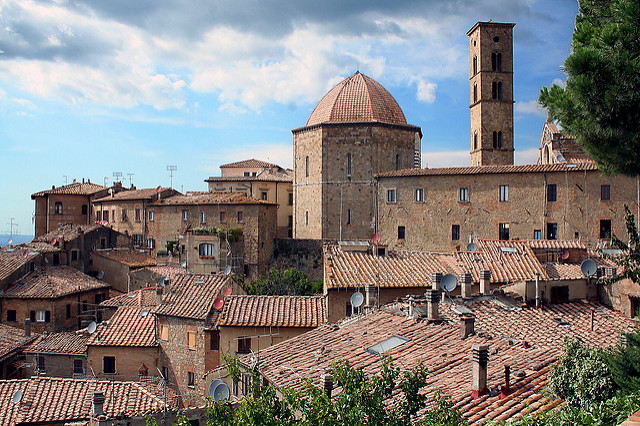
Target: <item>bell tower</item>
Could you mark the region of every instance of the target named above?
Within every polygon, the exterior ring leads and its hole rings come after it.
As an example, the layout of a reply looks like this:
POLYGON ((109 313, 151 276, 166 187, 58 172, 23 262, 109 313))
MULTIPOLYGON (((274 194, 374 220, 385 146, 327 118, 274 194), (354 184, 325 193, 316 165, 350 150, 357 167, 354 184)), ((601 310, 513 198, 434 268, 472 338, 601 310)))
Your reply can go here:
POLYGON ((513 97, 513 45, 512 30, 515 24, 514 23, 478 22, 468 31, 470 59, 470 82, 471 166, 498 165, 510 165, 514 164, 513 97))

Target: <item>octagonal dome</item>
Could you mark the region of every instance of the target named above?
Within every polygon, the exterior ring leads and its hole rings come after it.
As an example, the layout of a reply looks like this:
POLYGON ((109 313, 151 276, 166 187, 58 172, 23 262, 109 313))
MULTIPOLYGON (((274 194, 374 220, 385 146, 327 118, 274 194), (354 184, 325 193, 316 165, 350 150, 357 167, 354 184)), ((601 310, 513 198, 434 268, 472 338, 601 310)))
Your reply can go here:
POLYGON ((381 85, 371 78, 357 72, 332 88, 318 103, 311 114, 306 124, 308 126, 325 123, 372 122, 378 122, 401 125, 408 125, 403 112, 393 96, 381 85))

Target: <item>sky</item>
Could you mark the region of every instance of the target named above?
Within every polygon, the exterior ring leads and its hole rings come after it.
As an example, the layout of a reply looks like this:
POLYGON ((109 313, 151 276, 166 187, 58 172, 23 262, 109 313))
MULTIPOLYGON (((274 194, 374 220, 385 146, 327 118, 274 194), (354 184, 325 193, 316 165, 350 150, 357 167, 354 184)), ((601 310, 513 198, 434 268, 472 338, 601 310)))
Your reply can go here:
POLYGON ((111 185, 116 171, 122 174, 124 184, 144 188, 171 185, 167 165, 176 165, 172 185, 179 190, 207 190, 206 177, 220 175, 219 165, 252 157, 292 168, 292 129, 304 126, 316 103, 336 84, 357 70, 379 82, 396 98, 409 123, 422 127, 422 164, 429 167, 469 166, 469 76, 467 31, 478 21, 514 22, 515 163, 535 163, 545 113, 535 103, 540 87, 564 81, 561 66, 568 54, 578 3, 574 0, 376 0, 362 1, 250 0, 227 1, 215 0, 84 0, 0 0, 0 155, 5 183, 0 190, 0 234, 9 232, 12 217, 14 233, 33 234, 33 193, 84 178, 111 185))

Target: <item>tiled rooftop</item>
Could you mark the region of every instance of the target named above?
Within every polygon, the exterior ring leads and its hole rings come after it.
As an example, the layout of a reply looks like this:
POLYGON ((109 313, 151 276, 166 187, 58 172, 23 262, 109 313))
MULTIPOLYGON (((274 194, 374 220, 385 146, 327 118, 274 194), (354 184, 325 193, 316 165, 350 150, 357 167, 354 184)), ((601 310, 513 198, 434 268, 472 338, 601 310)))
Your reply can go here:
MULTIPOLYGON (((155 384, 146 384, 135 382, 96 380, 68 379, 41 376, 28 379, 0 381, 0 426, 11 426, 19 424, 67 423, 90 420, 92 411, 92 396, 95 391, 102 391, 105 397, 104 412, 109 418, 141 417, 162 411, 165 407, 162 389, 155 384), (22 401, 17 405, 12 402, 12 397, 19 388, 23 393, 22 401)), ((167 407, 171 411, 177 407, 175 393, 168 388, 167 407)))
POLYGON ((218 320, 218 325, 223 326, 296 327, 310 328, 319 326, 327 320, 326 298, 322 296, 267 296, 238 295, 225 297, 225 303, 218 320))
POLYGON ((200 192, 198 193, 190 193, 186 195, 177 195, 159 200, 158 200, 151 204, 155 206, 168 205, 211 205, 224 204, 243 205, 260 204, 275 205, 277 204, 269 201, 259 200, 248 197, 242 193, 236 192, 227 192, 223 193, 209 192, 200 192))
POLYGON ((391 94, 381 85, 371 78, 357 72, 339 83, 326 94, 315 107, 305 126, 310 126, 322 123, 369 122, 379 122, 402 125, 408 125, 401 108, 391 94))
POLYGON ((150 200, 156 197, 158 193, 162 191, 169 190, 170 188, 157 187, 159 188, 147 188, 130 190, 126 190, 113 194, 113 196, 108 196, 102 197, 98 199, 93 200, 94 203, 107 202, 111 201, 126 200, 150 200))
POLYGON ((3 291, 0 291, 0 298, 30 298, 47 299, 56 298, 71 294, 98 289, 107 289, 110 285, 84 274, 73 268, 66 266, 54 266, 50 267, 37 268, 13 284, 3 291))
POLYGON ((254 159, 247 159, 249 160, 244 160, 232 163, 225 164, 220 166, 220 168, 266 168, 279 167, 275 164, 271 163, 260 160, 254 159))
POLYGON ((88 346, 119 346, 152 347, 159 345, 155 338, 155 323, 154 318, 149 309, 133 307, 119 307, 108 321, 100 323, 95 333, 92 334, 87 343, 88 346))
POLYGON ((37 337, 35 336, 26 337, 24 330, 16 327, 12 327, 4 324, 0 324, 0 361, 4 359, 8 355, 17 350, 24 345, 26 345, 37 337))
POLYGON ((196 319, 205 321, 213 306, 214 299, 222 295, 222 291, 227 287, 232 286, 230 277, 219 275, 208 275, 190 274, 188 275, 180 275, 170 282, 170 294, 163 294, 163 301, 161 305, 152 310, 154 314, 163 315, 196 319))
POLYGON ((58 229, 37 237, 32 241, 37 242, 44 242, 48 243, 52 242, 54 238, 58 241, 71 241, 83 234, 85 234, 100 228, 103 225, 92 224, 94 225, 80 225, 68 223, 59 225, 58 229))
POLYGON ((140 289, 112 297, 100 303, 100 306, 111 307, 119 307, 123 306, 136 307, 152 307, 156 305, 156 291, 158 287, 145 287, 140 289))
POLYGON ((96 255, 127 266, 131 268, 140 268, 150 266, 155 266, 157 262, 155 258, 150 256, 148 253, 135 251, 123 250, 94 250, 91 255, 96 255))
POLYGON ((39 336, 36 340, 27 347, 23 348, 25 352, 49 353, 54 354, 71 354, 86 355, 86 346, 89 336, 83 332, 59 332, 39 336))
POLYGON ((178 268, 171 266, 153 266, 144 268, 156 274, 160 277, 167 277, 172 280, 178 276, 186 273, 184 269, 178 268))
POLYGON ((105 186, 99 185, 93 183, 87 182, 85 183, 75 182, 70 184, 34 193, 31 196, 32 200, 33 198, 51 194, 79 195, 91 195, 100 191, 107 189, 105 186))
POLYGON ((21 267, 38 257, 40 253, 39 252, 21 245, 13 246, 0 248, 0 281, 4 280, 21 267))
POLYGON ((204 181, 207 182, 240 182, 244 181, 251 182, 249 181, 268 182, 293 182, 292 171, 278 172, 267 169, 254 176, 244 176, 210 177, 204 181))

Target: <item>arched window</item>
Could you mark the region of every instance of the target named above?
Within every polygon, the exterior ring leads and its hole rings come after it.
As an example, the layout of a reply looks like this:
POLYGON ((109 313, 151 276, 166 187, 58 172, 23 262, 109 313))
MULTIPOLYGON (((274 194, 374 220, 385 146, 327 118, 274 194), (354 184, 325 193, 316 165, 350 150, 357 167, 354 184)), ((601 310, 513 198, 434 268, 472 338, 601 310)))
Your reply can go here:
POLYGON ((477 74, 478 70, 478 65, 477 56, 474 56, 473 59, 473 73, 474 75, 477 74))
POLYGON ((502 149, 502 133, 503 132, 499 131, 497 133, 497 147, 498 149, 502 149))
POLYGON ((502 100, 503 97, 502 92, 502 82, 498 82, 497 85, 497 99, 502 100))
POLYGON ((497 99, 498 97, 498 87, 497 82, 492 82, 492 99, 497 99))
POLYGON ((477 84, 474 84, 473 93, 473 101, 476 102, 477 102, 477 84))
POLYGON ((305 161, 305 177, 309 178, 309 156, 306 156, 305 161))
POLYGON ((477 132, 475 132, 473 138, 473 149, 476 150, 478 149, 478 136, 477 132))
POLYGON ((550 164, 550 160, 549 149, 548 145, 545 145, 544 152, 544 160, 543 158, 544 164, 550 164))
POLYGON ((492 53, 492 71, 496 71, 497 69, 497 57, 496 53, 492 53))
POLYGON ((351 177, 352 173, 352 155, 353 154, 349 153, 347 155, 347 177, 351 177))
POLYGON ((210 243, 201 243, 199 246, 199 256, 202 257, 214 257, 215 253, 215 248, 214 244, 210 243))
POLYGON ((502 57, 501 53, 497 53, 496 58, 496 67, 498 71, 502 71, 502 57))
POLYGON ((493 148, 496 149, 497 149, 498 145, 498 133, 499 132, 495 131, 493 133, 493 148))
POLYGON ((61 202, 55 202, 54 209, 54 214, 59 215, 63 214, 63 206, 61 202))

